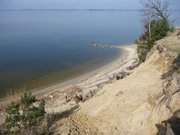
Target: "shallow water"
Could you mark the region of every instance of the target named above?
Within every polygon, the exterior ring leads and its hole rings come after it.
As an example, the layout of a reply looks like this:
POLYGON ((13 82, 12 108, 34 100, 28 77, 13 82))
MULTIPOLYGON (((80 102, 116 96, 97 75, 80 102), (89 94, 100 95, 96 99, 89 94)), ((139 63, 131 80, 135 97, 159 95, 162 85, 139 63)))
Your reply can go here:
MULTIPOLYGON (((106 44, 126 44, 134 42, 142 31, 142 19, 141 17, 142 13, 137 11, 67 11, 45 10, 41 11, 33 10, 29 10, 25 11, 0 11, 0 95, 1 97, 13 91, 16 91, 24 89, 30 89, 51 84, 51 83, 58 82, 94 69, 114 59, 118 55, 119 51, 113 48, 93 48, 91 43, 106 44)), ((178 12, 174 12, 174 16, 179 16, 178 12)), ((177 24, 180 23, 176 21, 177 24)))

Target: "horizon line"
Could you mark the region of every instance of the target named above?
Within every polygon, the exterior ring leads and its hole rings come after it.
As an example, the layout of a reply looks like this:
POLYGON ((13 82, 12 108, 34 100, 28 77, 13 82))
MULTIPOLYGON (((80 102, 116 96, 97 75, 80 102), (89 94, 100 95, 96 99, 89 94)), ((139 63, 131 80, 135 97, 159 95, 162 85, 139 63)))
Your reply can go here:
MULTIPOLYGON (((103 9, 99 8, 94 8, 82 9, 78 9, 74 8, 70 9, 66 8, 68 9, 60 9, 56 8, 58 9, 49 8, 45 9, 47 8, 42 9, 44 8, 40 9, 36 9, 35 7, 35 9, 31 8, 33 9, 29 8, 26 8, 22 9, 0 9, 0 11, 143 11, 147 9, 110 9, 106 8, 108 9, 104 8, 105 9, 101 8, 103 9)), ((172 9, 169 11, 180 11, 180 9, 172 9)))

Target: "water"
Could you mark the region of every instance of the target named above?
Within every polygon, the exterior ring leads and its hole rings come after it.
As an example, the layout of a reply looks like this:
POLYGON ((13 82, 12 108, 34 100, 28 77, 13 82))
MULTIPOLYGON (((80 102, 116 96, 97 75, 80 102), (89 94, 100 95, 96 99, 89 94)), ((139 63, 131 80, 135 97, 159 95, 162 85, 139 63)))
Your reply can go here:
MULTIPOLYGON (((41 11, 34 10, 30 11, 0 11, 0 97, 2 97, 13 91, 18 91, 24 89, 30 89, 48 85, 57 82, 62 81, 94 69, 110 61, 116 57, 119 52, 115 49, 111 48, 94 48, 90 45, 94 42, 104 44, 122 45, 134 42, 142 31, 142 19, 141 17, 142 13, 135 11, 98 11, 67 11, 45 10, 41 11)), ((178 19, 179 13, 175 12, 174 15, 178 19)), ((179 25, 179 21, 175 22, 179 25)))

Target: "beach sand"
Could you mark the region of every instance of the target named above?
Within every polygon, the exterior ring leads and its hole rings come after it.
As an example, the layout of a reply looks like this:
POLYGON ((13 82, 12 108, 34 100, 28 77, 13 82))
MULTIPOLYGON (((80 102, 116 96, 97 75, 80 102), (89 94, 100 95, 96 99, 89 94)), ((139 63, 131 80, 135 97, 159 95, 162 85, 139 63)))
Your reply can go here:
MULTIPOLYGON (((136 45, 132 44, 131 45, 109 46, 115 48, 120 49, 118 57, 116 58, 111 62, 110 62, 103 66, 97 69, 74 78, 67 81, 50 86, 45 88, 39 89, 35 89, 31 92, 39 98, 43 98, 46 99, 48 111, 49 113, 58 111, 60 112, 65 111, 69 108, 71 108, 75 105, 78 105, 75 103, 70 102, 70 104, 67 104, 65 97, 70 89, 70 92, 72 88, 77 86, 80 87, 86 90, 86 88, 95 86, 99 85, 103 85, 113 79, 112 76, 113 75, 117 74, 122 71, 123 67, 123 66, 127 66, 128 62, 133 61, 131 60, 136 61, 137 56, 136 55, 136 45)), ((5 106, 13 101, 15 101, 19 100, 20 96, 18 95, 13 95, 15 96, 8 97, 1 99, 0 103, 0 107, 3 112, 4 105, 5 106)))
POLYGON ((119 54, 112 62, 110 62, 103 66, 94 70, 81 75, 72 79, 70 79, 64 82, 60 83, 58 83, 54 85, 41 89, 37 89, 33 90, 33 93, 36 95, 46 95, 62 89, 67 89, 67 88, 72 86, 78 84, 85 82, 86 82, 89 80, 95 80, 97 81, 99 76, 105 76, 114 72, 118 71, 122 66, 128 62, 133 59, 136 59, 136 45, 133 44, 129 45, 123 45, 117 46, 119 45, 109 46, 115 48, 120 49, 119 54))
MULTIPOLYGON (((40 97, 46 97, 54 93, 59 92, 64 92, 68 89, 78 84, 80 84, 84 83, 84 85, 88 85, 88 83, 95 83, 103 78, 109 74, 112 74, 116 72, 119 72, 119 69, 121 69, 121 67, 129 61, 136 58, 136 45, 132 44, 128 45, 113 45, 108 47, 120 49, 119 54, 113 61, 108 63, 103 66, 92 71, 86 73, 74 78, 60 83, 54 84, 44 88, 40 88, 32 90, 32 93, 37 96, 40 97)), ((19 94, 15 95, 10 96, 12 97, 6 97, 2 99, 1 98, 0 105, 3 106, 13 101, 18 100, 19 96, 19 94)))
POLYGON ((112 81, 117 79, 116 77, 118 76, 125 77, 132 71, 127 69, 132 67, 132 65, 137 65, 138 61, 137 62, 136 46, 134 45, 127 45, 125 46, 109 46, 111 47, 115 47, 122 50, 118 57, 113 61, 104 66, 86 74, 76 78, 68 81, 62 84, 58 84, 54 86, 50 87, 47 88, 41 91, 35 92, 36 95, 40 95, 41 96, 43 95, 42 99, 46 99, 47 107, 46 111, 49 113, 60 113, 68 110, 78 105, 74 100, 73 98, 79 96, 80 101, 85 101, 90 98, 94 96, 104 85, 112 82, 112 81))

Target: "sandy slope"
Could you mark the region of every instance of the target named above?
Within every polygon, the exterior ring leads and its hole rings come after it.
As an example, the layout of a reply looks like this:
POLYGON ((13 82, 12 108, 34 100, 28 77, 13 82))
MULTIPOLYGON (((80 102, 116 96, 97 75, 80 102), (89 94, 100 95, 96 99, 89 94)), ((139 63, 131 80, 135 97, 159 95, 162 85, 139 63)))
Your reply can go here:
MULTIPOLYGON (((115 77, 117 75, 122 72, 126 72, 124 70, 134 62, 137 60, 135 46, 131 45, 130 46, 126 46, 122 47, 114 46, 112 47, 122 48, 123 52, 123 55, 122 55, 115 60, 101 68, 96 70, 95 71, 80 77, 75 80, 69 85, 64 86, 66 87, 57 87, 50 92, 45 95, 46 99, 47 107, 46 111, 49 113, 59 113, 64 111, 68 108, 75 107, 73 106, 78 104, 73 101, 75 100, 70 101, 75 96, 72 95, 82 95, 82 97, 83 101, 84 101, 92 97, 96 92, 100 90, 102 86, 108 83, 112 82, 112 81, 115 77), (66 99, 71 99, 69 100, 68 100, 68 104, 66 99)), ((48 87, 48 91, 51 90, 48 87)))
POLYGON ((157 47, 155 46, 149 54, 147 59, 145 63, 141 64, 140 66, 133 70, 133 73, 121 80, 113 82, 104 86, 101 91, 99 91, 95 97, 91 99, 84 103, 81 103, 81 109, 77 113, 73 114, 72 118, 80 119, 82 126, 84 122, 86 123, 91 123, 90 126, 93 125, 92 128, 97 128, 97 134, 110 135, 156 135, 157 131, 156 124, 158 124, 165 120, 169 119, 176 110, 179 109, 179 98, 178 93, 171 96, 170 92, 174 90, 178 90, 179 86, 176 77, 174 77, 174 82, 169 83, 171 89, 167 93, 163 90, 169 86, 164 87, 164 83, 162 79, 162 74, 167 73, 172 65, 174 61, 177 56, 177 51, 179 47, 180 36, 180 32, 178 31, 161 40, 156 43, 157 47), (170 51, 173 46, 176 51, 170 51), (82 118, 86 117, 86 119, 83 123, 82 118), (166 49, 172 45, 171 49, 166 49), (165 98, 164 102, 162 98, 165 98), (165 100, 169 98, 171 100, 165 100))
POLYGON ((156 64, 160 59, 156 53, 151 56, 147 62, 136 69, 134 71, 131 75, 122 80, 116 81, 110 84, 105 85, 103 89, 97 93, 97 95, 93 98, 84 103, 81 104, 81 110, 73 115, 77 118, 78 117, 86 116, 88 121, 93 124, 93 126, 97 128, 100 133, 107 135, 144 135, 142 134, 150 135, 156 132, 156 127, 151 125, 154 125, 157 119, 153 120, 152 114, 154 110, 153 109, 155 98, 159 95, 162 90, 162 86, 161 77, 162 71, 160 65, 156 64))

